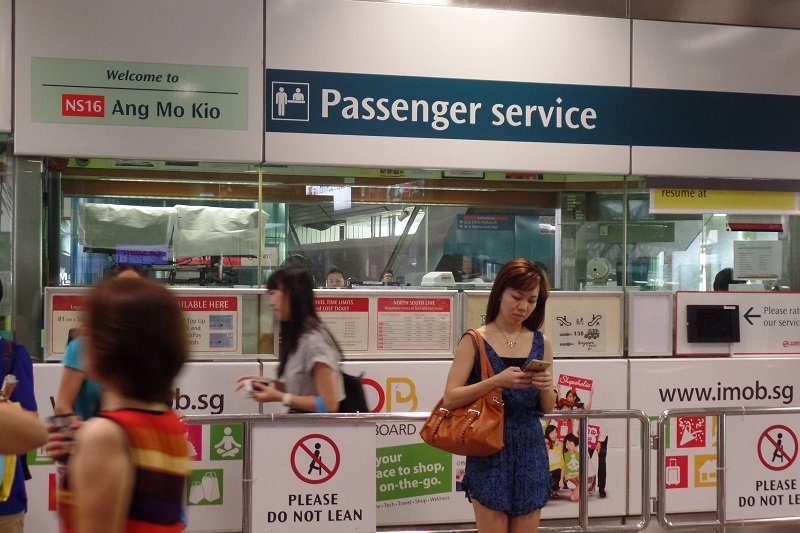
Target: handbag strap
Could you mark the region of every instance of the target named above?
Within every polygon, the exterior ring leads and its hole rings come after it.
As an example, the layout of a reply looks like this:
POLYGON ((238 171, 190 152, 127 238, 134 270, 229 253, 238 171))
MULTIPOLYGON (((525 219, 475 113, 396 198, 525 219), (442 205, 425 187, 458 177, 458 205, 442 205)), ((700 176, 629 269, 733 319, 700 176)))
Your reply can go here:
POLYGON ((484 340, 480 333, 473 329, 469 329, 468 332, 471 335, 480 355, 481 365, 481 379, 484 380, 494 375, 495 373, 492 367, 486 352, 484 340))

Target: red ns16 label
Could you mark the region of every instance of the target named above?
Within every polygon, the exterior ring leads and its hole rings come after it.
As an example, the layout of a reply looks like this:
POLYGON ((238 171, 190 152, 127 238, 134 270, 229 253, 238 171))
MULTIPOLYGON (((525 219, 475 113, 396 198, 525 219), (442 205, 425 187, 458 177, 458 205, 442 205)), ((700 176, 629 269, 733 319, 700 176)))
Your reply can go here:
POLYGON ((105 117, 105 96, 99 95, 62 94, 62 116, 105 117))

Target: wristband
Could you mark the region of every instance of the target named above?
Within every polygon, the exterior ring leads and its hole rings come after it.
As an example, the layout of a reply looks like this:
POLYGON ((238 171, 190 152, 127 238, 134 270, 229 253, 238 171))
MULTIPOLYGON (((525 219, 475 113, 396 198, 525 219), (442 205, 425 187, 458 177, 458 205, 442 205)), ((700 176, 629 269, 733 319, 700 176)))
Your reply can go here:
POLYGON ((289 393, 284 393, 282 397, 281 402, 284 406, 290 406, 292 395, 289 393))
POLYGON ((315 411, 318 413, 326 413, 327 411, 325 401, 323 397, 319 395, 315 397, 315 411))

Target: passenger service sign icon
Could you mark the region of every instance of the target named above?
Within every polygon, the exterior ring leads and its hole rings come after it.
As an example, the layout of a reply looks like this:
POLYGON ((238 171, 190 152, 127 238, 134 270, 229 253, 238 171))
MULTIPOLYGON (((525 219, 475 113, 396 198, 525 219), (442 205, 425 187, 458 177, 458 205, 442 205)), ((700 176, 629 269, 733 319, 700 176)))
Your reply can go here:
POLYGON ((309 121, 310 83, 274 81, 271 84, 272 103, 271 108, 271 116, 272 120, 288 121, 309 121))

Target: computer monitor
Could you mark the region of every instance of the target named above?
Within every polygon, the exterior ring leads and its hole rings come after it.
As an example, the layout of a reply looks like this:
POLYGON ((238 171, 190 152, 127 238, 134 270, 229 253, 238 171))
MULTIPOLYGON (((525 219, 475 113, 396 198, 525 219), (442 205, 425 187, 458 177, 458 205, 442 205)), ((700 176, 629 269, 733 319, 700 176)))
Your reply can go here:
POLYGON ((739 311, 739 305, 687 305, 687 340, 691 343, 725 343, 740 342, 739 311))

